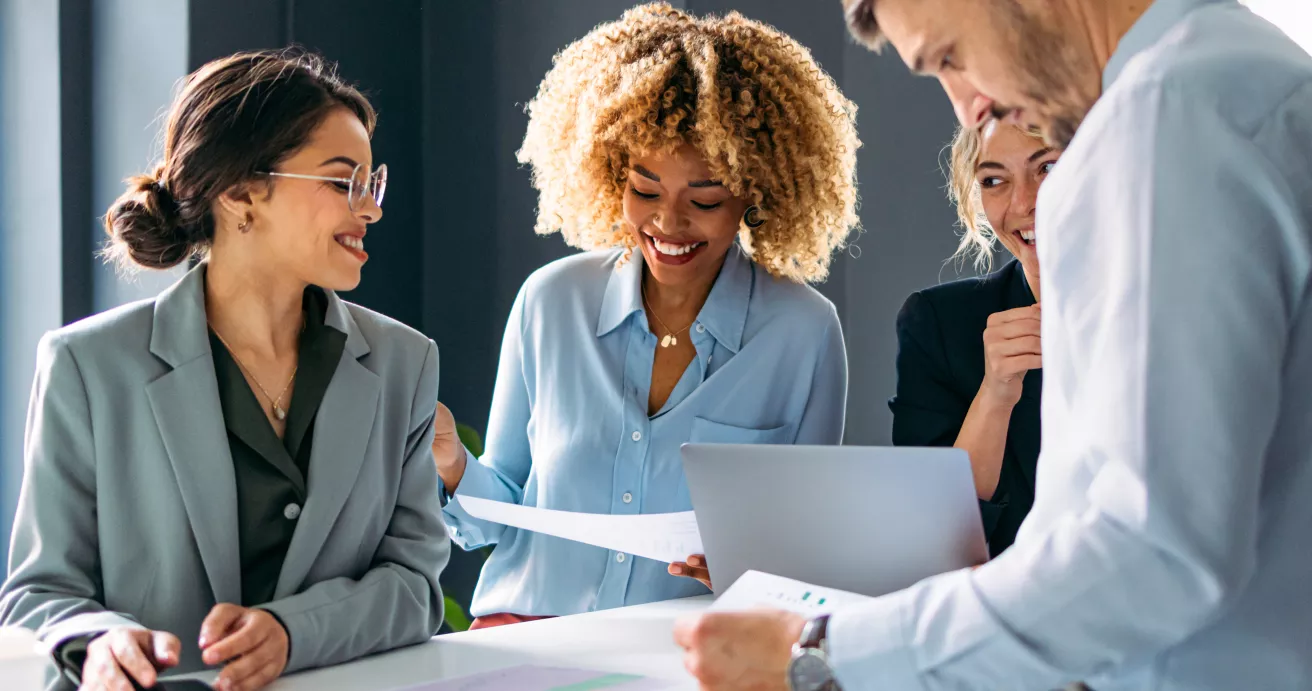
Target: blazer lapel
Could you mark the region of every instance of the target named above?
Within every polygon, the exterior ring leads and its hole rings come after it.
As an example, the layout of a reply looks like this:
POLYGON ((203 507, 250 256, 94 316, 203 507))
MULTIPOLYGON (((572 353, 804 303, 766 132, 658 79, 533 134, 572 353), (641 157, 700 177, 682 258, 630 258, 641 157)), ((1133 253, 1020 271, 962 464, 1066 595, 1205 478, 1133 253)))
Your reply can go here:
POLYGON ((331 291, 324 291, 329 299, 325 324, 346 334, 347 340, 339 363, 322 401, 316 419, 309 471, 308 496, 286 556, 274 597, 283 598, 296 593, 310 572, 355 484, 364 463, 366 450, 374 425, 381 393, 381 382, 377 375, 358 361, 370 352, 369 346, 343 302, 331 291))
POLYGON ((174 369, 147 386, 148 397, 186 509, 190 525, 217 603, 241 603, 240 557, 238 539, 236 481, 215 376, 204 303, 204 263, 156 299, 150 350, 174 369))

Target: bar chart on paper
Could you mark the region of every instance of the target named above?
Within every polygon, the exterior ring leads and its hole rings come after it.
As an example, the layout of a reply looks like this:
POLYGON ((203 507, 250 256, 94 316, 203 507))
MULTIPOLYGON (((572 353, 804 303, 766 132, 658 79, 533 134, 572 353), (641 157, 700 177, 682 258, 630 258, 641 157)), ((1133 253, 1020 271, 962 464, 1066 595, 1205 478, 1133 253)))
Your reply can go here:
POLYGON ((817 616, 834 612, 840 608, 869 601, 869 597, 844 591, 819 586, 756 571, 748 571, 723 594, 713 605, 711 609, 717 611, 742 611, 760 608, 780 609, 807 616, 817 616))
POLYGON ((635 675, 610 673, 578 669, 522 665, 499 670, 413 687, 404 691, 661 691, 675 688, 673 682, 635 675))

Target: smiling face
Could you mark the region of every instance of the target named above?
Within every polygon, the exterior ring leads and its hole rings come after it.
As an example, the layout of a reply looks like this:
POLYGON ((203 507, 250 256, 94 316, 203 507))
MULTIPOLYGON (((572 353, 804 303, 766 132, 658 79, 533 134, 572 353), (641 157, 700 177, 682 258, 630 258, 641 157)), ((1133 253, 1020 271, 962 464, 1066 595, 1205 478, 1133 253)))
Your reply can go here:
POLYGON ((1060 15, 1060 7, 1046 0, 874 0, 873 13, 880 30, 915 73, 936 77, 946 92, 963 127, 976 128, 993 118, 1017 126, 1039 128, 1053 145, 1064 148, 1101 92, 1101 69, 1090 52, 1076 49, 1088 43, 1075 40, 1074 21, 1060 15))
POLYGON ((623 202, 623 214, 626 225, 640 247, 652 278, 661 284, 671 286, 708 285, 713 282, 727 253, 732 246, 747 204, 714 179, 703 156, 692 145, 684 144, 674 151, 637 157, 631 161, 623 202))
MULTIPOLYGON (((361 279, 361 269, 368 258, 363 246, 368 225, 381 220, 382 212, 371 196, 366 193, 353 211, 348 202, 348 183, 283 177, 270 177, 269 194, 255 193, 251 195, 252 239, 260 244, 254 253, 277 267, 280 273, 310 284, 337 291, 348 291, 357 287, 361 279)), ((274 172, 349 179, 358 163, 367 171, 373 165, 369 134, 359 119, 347 109, 339 108, 330 112, 301 149, 278 165, 274 172)))
POLYGON ((1039 274, 1035 212, 1039 187, 1058 160, 1060 154, 1037 138, 1013 126, 994 123, 986 127, 983 133, 981 153, 975 167, 975 179, 980 189, 980 197, 985 214, 995 234, 1008 251, 1020 260, 1031 282, 1037 283, 1039 274))

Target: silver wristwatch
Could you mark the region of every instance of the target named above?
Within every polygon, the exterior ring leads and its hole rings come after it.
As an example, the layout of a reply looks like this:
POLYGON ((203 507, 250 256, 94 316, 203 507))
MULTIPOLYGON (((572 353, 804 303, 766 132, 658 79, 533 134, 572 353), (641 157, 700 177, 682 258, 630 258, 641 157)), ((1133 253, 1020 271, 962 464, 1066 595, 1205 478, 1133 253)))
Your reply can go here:
POLYGON ((808 622, 804 628, 799 640, 793 647, 792 658, 788 668, 788 680, 790 691, 841 691, 830 668, 828 656, 827 633, 828 615, 823 615, 808 622))

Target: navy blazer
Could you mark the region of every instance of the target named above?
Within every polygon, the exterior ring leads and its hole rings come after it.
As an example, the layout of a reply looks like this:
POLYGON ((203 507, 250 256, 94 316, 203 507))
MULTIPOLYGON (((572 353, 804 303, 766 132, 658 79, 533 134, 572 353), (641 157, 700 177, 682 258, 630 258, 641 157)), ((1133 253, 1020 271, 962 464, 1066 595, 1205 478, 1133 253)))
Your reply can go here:
MULTIPOLYGON (((990 314, 1036 304, 1019 262, 1015 260, 988 276, 955 281, 914 293, 907 300, 897 318, 898 353, 896 395, 889 402, 893 415, 893 444, 901 446, 952 446, 983 380, 985 359, 982 337, 990 314)), ((1042 369, 1025 374, 1022 395, 1012 413, 999 481, 992 501, 979 501, 991 556, 996 556, 1012 543, 1019 528, 1033 504, 1035 472, 1040 446, 1040 402, 1042 387, 1042 369)))

